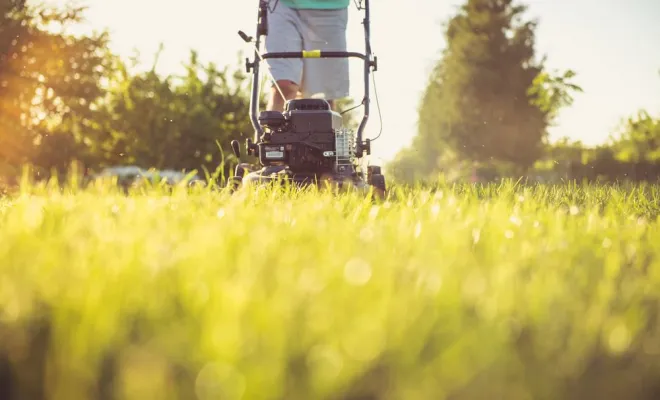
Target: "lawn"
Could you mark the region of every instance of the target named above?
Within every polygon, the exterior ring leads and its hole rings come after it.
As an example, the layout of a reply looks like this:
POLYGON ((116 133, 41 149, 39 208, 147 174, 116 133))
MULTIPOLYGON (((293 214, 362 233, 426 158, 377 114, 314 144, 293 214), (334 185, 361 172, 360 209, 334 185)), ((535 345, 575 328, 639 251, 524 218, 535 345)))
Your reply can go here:
POLYGON ((479 186, 446 184, 435 188, 400 188, 387 200, 376 203, 352 193, 252 191, 230 194, 203 189, 139 189, 127 195, 106 187, 57 190, 48 186, 24 186, 21 192, 0 200, 0 392, 0 398, 95 399, 404 399, 651 399, 660 397, 660 186, 599 186, 593 185, 525 186, 508 183, 479 186))

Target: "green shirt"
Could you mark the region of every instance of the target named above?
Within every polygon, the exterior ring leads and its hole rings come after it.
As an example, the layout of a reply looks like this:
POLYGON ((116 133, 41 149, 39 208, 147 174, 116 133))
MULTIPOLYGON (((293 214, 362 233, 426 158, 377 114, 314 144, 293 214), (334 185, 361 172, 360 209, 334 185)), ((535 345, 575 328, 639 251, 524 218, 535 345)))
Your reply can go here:
POLYGON ((350 0, 278 0, 287 6, 291 8, 302 9, 341 9, 346 8, 350 5, 350 0))

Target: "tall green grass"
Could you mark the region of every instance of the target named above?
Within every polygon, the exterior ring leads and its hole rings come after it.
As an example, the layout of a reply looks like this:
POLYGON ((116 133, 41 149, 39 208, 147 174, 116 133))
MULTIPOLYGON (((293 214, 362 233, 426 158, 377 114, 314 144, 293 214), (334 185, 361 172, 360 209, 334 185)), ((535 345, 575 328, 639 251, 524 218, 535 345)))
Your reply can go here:
POLYGON ((523 186, 507 183, 496 186, 444 185, 433 189, 396 187, 387 200, 376 202, 356 193, 304 192, 257 190, 229 193, 201 188, 141 188, 126 194, 106 185, 86 188, 25 185, 20 192, 0 200, 0 391, 0 398, 93 399, 623 399, 660 397, 660 333, 658 326, 660 298, 660 188, 656 186, 523 186))

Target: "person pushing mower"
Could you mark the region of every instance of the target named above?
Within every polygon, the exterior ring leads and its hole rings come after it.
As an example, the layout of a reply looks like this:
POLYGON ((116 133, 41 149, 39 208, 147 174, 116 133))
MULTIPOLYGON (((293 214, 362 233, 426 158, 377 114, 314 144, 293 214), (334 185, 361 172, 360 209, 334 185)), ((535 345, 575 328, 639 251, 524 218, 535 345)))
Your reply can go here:
POLYGON ((247 155, 257 157, 258 162, 254 164, 241 161, 241 149, 237 139, 231 140, 231 147, 239 163, 228 185, 233 192, 241 187, 287 183, 300 187, 312 185, 326 187, 328 183, 334 188, 362 190, 382 198, 387 190, 385 180, 378 165, 360 165, 360 160, 371 154, 371 144, 374 139, 362 139, 369 115, 370 105, 369 77, 377 68, 378 63, 370 48, 370 0, 354 0, 357 8, 364 11, 363 21, 365 40, 364 53, 346 51, 348 10, 351 0, 258 0, 259 5, 255 38, 242 31, 237 32, 244 41, 253 45, 255 51, 253 60, 246 58, 246 71, 252 74, 252 80, 249 113, 254 132, 252 137, 244 138, 247 155), (348 58, 363 59, 364 75, 364 96, 360 105, 365 109, 357 129, 347 125, 337 109, 336 100, 349 96, 349 77, 348 58), (274 83, 266 110, 260 111, 260 63, 267 62, 274 83), (261 52, 261 39, 266 36, 266 53, 261 52))
MULTIPOLYGON (((346 33, 347 29, 349 0, 270 0, 269 15, 269 33, 265 41, 266 52, 291 52, 307 50, 336 51, 347 51, 346 33)), ((275 58, 266 60, 272 76, 278 85, 271 88, 266 110, 283 111, 285 100, 295 99, 299 92, 305 97, 321 97, 328 101, 334 111, 335 107, 335 100, 349 96, 349 64, 347 58, 320 59, 275 58)))

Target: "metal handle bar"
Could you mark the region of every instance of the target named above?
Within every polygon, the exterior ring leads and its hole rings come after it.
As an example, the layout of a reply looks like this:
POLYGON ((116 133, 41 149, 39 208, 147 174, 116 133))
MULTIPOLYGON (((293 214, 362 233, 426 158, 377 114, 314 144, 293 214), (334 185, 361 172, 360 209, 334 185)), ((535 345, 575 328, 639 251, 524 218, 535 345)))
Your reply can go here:
POLYGON ((286 52, 277 52, 265 53, 261 55, 261 59, 287 58, 285 59, 298 58, 359 58, 363 60, 367 60, 367 56, 361 53, 357 52, 333 51, 310 50, 308 51, 286 52))

